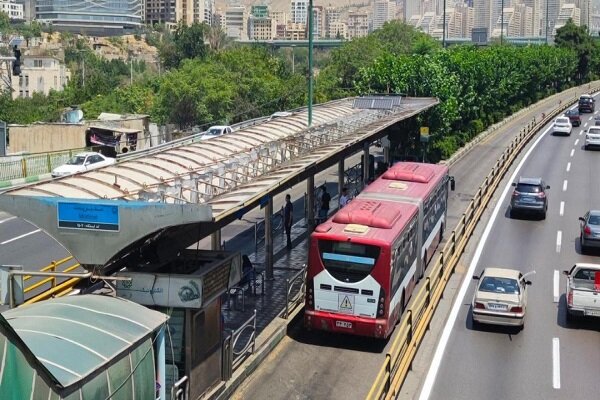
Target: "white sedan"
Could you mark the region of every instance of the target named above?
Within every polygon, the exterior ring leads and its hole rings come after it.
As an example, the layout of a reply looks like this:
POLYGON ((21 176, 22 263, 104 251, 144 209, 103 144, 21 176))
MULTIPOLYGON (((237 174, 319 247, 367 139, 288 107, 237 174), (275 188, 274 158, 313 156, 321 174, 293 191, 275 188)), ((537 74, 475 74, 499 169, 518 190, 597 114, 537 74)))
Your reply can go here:
POLYGON ((532 282, 525 279, 528 275, 535 273, 535 270, 524 275, 519 270, 500 268, 486 268, 480 276, 473 276, 474 279, 479 280, 479 284, 472 301, 472 318, 474 327, 477 323, 497 325, 520 326, 524 326, 524 322, 527 306, 527 288, 532 282))
POLYGON ((56 168, 51 172, 52 177, 58 177, 65 176, 90 170, 104 167, 115 163, 116 159, 107 157, 99 153, 93 152, 87 152, 83 153, 80 153, 71 158, 67 163, 56 168))
POLYGON ((553 129, 553 134, 556 135, 566 135, 570 136, 572 131, 572 125, 568 117, 559 117, 555 119, 553 129))
POLYGON ((202 133, 202 134, 199 139, 202 141, 207 140, 227 134, 232 133, 233 129, 229 126, 211 126, 206 132, 202 133))

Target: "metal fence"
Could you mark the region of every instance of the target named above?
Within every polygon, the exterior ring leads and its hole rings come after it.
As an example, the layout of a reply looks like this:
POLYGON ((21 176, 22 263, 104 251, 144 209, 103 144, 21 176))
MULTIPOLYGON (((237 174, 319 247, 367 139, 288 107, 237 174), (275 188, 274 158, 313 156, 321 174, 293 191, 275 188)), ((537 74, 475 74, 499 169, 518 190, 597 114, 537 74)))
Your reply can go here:
POLYGON ((290 278, 286 279, 286 307, 282 316, 282 318, 287 319, 292 311, 293 310, 304 303, 306 283, 307 267, 305 263, 300 271, 299 271, 290 278))
POLYGON ((439 255, 430 267, 429 275, 425 279, 425 283, 413 296, 411 307, 405 311, 390 349, 368 394, 367 399, 390 399, 395 398, 399 395, 400 389, 427 329, 448 281, 466 246, 479 220, 497 187, 517 156, 524 147, 544 125, 551 121, 555 116, 563 112, 573 102, 565 102, 551 113, 538 122, 535 119, 519 132, 502 154, 475 194, 439 255))
POLYGON ((223 380, 227 381, 231 378, 233 373, 241 364, 245 359, 255 352, 256 338, 256 310, 254 310, 253 315, 237 329, 224 339, 223 346, 223 368, 222 372, 223 380))
POLYGON ((55 168, 65 163, 75 154, 89 150, 86 148, 81 148, 56 152, 46 153, 17 155, 4 157, 0 161, 0 181, 24 178, 31 176, 40 175, 49 173, 55 168))

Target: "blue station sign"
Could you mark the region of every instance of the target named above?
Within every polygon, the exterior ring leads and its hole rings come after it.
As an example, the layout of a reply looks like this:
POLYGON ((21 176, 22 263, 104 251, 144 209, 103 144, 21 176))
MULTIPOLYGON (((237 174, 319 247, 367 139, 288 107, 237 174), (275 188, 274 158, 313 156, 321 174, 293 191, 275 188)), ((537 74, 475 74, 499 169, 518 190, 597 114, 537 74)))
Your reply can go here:
POLYGON ((57 208, 58 227, 61 228, 85 230, 104 231, 119 232, 119 210, 118 205, 66 202, 59 202, 57 208))

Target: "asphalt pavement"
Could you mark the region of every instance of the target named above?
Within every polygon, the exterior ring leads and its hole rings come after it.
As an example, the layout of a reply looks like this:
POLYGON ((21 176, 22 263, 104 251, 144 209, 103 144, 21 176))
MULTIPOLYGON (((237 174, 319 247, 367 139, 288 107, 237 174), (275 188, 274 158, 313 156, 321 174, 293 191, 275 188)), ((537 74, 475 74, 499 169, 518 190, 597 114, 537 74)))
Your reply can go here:
POLYGON ((579 217, 591 208, 600 208, 600 187, 598 176, 600 169, 600 151, 584 151, 583 145, 586 127, 594 123, 592 114, 584 114, 582 127, 574 128, 571 137, 553 136, 550 126, 529 155, 523 158, 521 168, 513 172, 515 180, 519 176, 542 177, 551 188, 548 193, 549 207, 546 219, 519 217, 512 220, 508 215, 511 191, 511 180, 506 179, 499 191, 504 196, 499 198, 490 220, 489 235, 484 232, 481 238, 482 251, 480 257, 476 251, 469 274, 479 275, 485 267, 496 266, 519 269, 523 272, 536 271, 529 288, 527 313, 524 330, 490 326, 472 327, 470 302, 477 284, 468 275, 463 284, 467 285, 466 296, 457 298, 458 313, 447 343, 436 349, 443 354, 439 368, 434 359, 432 370, 438 372, 432 388, 426 383, 420 399, 441 399, 596 399, 600 389, 600 320, 567 324, 564 307, 565 279, 561 274, 555 284, 555 276, 579 261, 600 263, 598 255, 581 255, 579 243, 579 217))

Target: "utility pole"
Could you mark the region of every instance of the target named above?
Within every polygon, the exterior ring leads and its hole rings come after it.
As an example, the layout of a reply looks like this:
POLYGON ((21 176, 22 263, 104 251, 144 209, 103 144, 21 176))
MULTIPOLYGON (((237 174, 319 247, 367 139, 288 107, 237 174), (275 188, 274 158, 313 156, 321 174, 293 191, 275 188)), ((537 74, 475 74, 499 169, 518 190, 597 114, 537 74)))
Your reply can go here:
POLYGON ((313 94, 313 0, 309 0, 308 15, 308 22, 309 38, 308 71, 308 127, 311 127, 312 123, 313 94))
POLYGON ((133 83, 133 59, 130 59, 130 85, 134 84, 133 83))
POLYGON ((85 89, 85 59, 86 58, 82 57, 82 85, 85 89))

